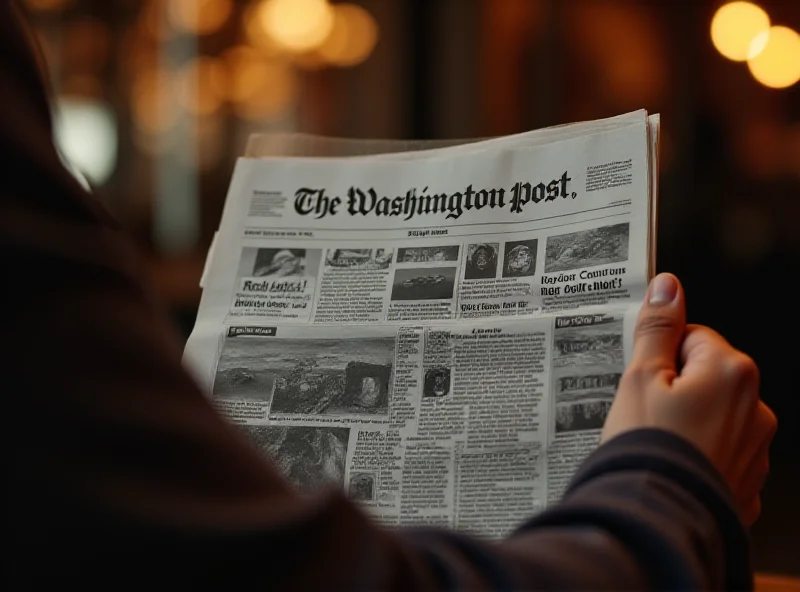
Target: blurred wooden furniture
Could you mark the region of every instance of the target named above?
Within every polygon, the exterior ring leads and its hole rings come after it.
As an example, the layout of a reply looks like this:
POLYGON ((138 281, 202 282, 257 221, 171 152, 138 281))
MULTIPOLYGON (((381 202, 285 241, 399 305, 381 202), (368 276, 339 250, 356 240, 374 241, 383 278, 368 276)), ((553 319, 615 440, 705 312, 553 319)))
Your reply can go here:
POLYGON ((796 578, 769 574, 756 574, 755 588, 756 592, 800 592, 800 579, 796 578))

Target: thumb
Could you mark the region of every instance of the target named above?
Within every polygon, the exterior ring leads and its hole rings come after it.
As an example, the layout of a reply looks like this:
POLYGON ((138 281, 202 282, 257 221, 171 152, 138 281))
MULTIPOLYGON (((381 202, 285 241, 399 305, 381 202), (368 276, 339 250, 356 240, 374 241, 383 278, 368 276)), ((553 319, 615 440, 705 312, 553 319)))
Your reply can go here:
POLYGON ((638 369, 654 377, 663 373, 673 375, 677 372, 676 361, 686 326, 685 300, 683 290, 678 279, 674 275, 664 273, 657 276, 651 281, 642 307, 638 319, 634 337, 633 353, 630 367, 638 369))

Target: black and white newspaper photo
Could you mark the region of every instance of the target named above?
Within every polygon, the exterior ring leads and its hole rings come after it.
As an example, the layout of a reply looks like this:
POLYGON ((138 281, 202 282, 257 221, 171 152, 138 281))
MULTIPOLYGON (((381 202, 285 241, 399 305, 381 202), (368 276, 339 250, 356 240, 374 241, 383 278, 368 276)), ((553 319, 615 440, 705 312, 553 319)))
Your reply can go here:
POLYGON ((632 267, 629 255, 630 222, 594 227, 547 237, 544 258, 544 273, 541 279, 541 296, 544 309, 549 312, 571 309, 581 306, 594 306, 636 301, 632 293, 640 287, 632 281, 632 267))
POLYGON ((326 269, 330 270, 334 269, 363 270, 383 270, 388 268, 392 261, 393 255, 393 251, 388 248, 365 249, 357 248, 337 248, 328 250, 325 261, 326 269))
POLYGON ((387 416, 392 372, 395 355, 395 336, 379 337, 281 337, 277 335, 250 334, 246 331, 232 330, 225 338, 217 367, 212 393, 215 399, 233 401, 249 401, 248 409, 259 409, 259 419, 292 417, 310 419, 325 416, 387 416))
POLYGON ((398 249, 397 260, 397 264, 406 263, 450 262, 455 262, 459 260, 460 245, 443 245, 438 246, 404 247, 398 249))
POLYGON ((627 327, 622 313, 594 313, 554 318, 552 357, 550 376, 551 392, 551 407, 554 411, 552 428, 554 433, 548 453, 548 495, 551 502, 558 499, 575 470, 597 445, 625 365, 625 339, 631 335, 633 321, 629 322, 627 327))
POLYGON ((545 273, 552 273, 628 261, 630 227, 629 223, 621 223, 577 232, 548 237, 545 254, 545 273))
POLYGON ((231 314, 235 316, 252 316, 307 321, 311 312, 316 281, 320 265, 321 250, 317 249, 264 247, 266 248, 246 247, 242 249, 237 272, 238 288, 234 295, 231 314))
POLYGON ((591 315, 568 317, 556 317, 555 323, 551 378, 556 411, 555 432, 561 434, 584 430, 601 430, 624 369, 623 340, 623 319, 619 316, 595 314, 591 315))
POLYGON ((295 486, 302 492, 311 492, 323 486, 335 485, 343 488, 350 435, 350 429, 337 427, 281 426, 243 426, 243 430, 249 438, 276 466, 289 483, 295 486))

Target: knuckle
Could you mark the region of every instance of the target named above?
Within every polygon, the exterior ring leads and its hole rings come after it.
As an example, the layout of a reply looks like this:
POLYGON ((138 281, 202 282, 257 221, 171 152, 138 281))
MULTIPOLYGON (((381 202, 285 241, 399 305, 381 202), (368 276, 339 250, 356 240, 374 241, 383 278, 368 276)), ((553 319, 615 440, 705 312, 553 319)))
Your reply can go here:
POLYGON ((760 480, 762 489, 770 473, 770 467, 769 456, 765 455, 760 464, 760 480))
POLYGON ((759 406, 759 415, 764 428, 764 430, 769 440, 773 439, 778 427, 778 421, 774 412, 765 404, 762 401, 759 406))
POLYGON ((743 382, 745 381, 758 383, 759 377, 759 371, 757 366, 753 359, 741 352, 737 352, 729 357, 727 364, 727 374, 734 382, 743 382))

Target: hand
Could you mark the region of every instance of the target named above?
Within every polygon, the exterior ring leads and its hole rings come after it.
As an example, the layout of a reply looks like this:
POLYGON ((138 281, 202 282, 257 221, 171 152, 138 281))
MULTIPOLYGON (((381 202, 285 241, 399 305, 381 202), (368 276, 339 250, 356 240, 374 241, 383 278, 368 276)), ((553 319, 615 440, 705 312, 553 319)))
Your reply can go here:
POLYGON ((602 441, 606 441, 623 432, 642 427, 661 428, 684 438, 706 455, 719 471, 731 489, 738 504, 742 521, 749 526, 756 520, 760 512, 760 493, 769 470, 768 450, 777 427, 775 415, 759 398, 759 371, 752 359, 734 348, 716 332, 706 327, 686 325, 685 298, 678 279, 669 274, 661 274, 652 281, 640 313, 635 333, 632 359, 623 376, 603 430, 602 441))

